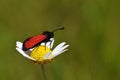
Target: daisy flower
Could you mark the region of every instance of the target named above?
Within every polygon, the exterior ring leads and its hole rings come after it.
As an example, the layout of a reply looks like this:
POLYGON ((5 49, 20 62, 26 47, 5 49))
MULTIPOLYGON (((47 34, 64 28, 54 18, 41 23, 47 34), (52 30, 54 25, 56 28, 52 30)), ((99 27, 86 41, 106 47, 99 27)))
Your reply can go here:
POLYGON ((63 42, 59 44, 53 49, 52 50, 54 42, 54 38, 51 38, 50 41, 46 42, 48 43, 43 42, 38 46, 32 49, 26 50, 28 51, 23 51, 22 48, 23 43, 22 43, 18 41, 16 43, 16 50, 26 58, 31 60, 35 62, 37 62, 41 64, 43 64, 53 61, 54 58, 64 52, 68 50, 69 49, 67 49, 69 45, 67 44, 65 43, 67 42, 63 42))

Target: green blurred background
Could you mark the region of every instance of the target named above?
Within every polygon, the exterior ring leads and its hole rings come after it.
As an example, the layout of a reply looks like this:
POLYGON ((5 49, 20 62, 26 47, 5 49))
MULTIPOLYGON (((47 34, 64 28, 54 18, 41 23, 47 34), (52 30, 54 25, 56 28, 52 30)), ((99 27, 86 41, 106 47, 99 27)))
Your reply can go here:
POLYGON ((53 63, 49 63, 45 65, 47 80, 120 80, 120 0, 0 0, 0 56, 0 80, 44 80, 43 77, 40 66, 39 64, 35 64, 22 56, 15 50, 16 41, 22 41, 28 37, 32 35, 39 34, 46 30, 52 30, 56 28, 56 27, 60 25, 65 27, 65 30, 56 32, 55 37, 56 41, 54 46, 63 41, 66 41, 70 46, 68 51, 61 55, 57 57, 53 63))

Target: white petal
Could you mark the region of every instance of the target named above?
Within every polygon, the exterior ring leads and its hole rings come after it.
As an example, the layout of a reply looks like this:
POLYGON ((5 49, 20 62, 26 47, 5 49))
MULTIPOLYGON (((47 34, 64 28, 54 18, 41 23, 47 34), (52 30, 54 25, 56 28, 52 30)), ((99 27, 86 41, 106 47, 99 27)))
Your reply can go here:
POLYGON ((51 52, 48 52, 44 57, 44 59, 50 59, 51 52))
POLYGON ((49 49, 50 47, 51 41, 50 43, 50 41, 46 43, 46 45, 49 49))
POLYGON ((52 49, 55 39, 53 38, 49 39, 52 41, 50 47, 52 49))
POLYGON ((52 59, 61 54, 68 50, 69 49, 66 49, 64 50, 53 55, 52 56, 52 52, 50 56, 48 56, 48 59, 52 59))
POLYGON ((64 49, 66 50, 63 50, 59 53, 56 55, 54 56, 57 56, 67 51, 69 49, 64 49))
POLYGON ((54 43, 54 38, 51 38, 49 42, 46 43, 46 45, 48 48, 52 48, 54 43))
POLYGON ((51 58, 53 58, 59 55, 68 50, 69 49, 66 49, 62 51, 57 53, 57 54, 51 56, 51 58))
POLYGON ((50 38, 51 41, 55 40, 53 39, 55 38, 50 38))
POLYGON ((26 51, 31 51, 35 48, 30 48, 32 49, 30 49, 26 51))
POLYGON ((43 42, 39 45, 45 46, 45 42, 43 42))
POLYGON ((65 42, 60 43, 56 48, 55 46, 55 48, 52 52, 53 55, 57 54, 60 49, 65 45, 65 42))
POLYGON ((68 45, 63 46, 60 50, 59 48, 58 52, 60 52, 64 50, 68 47, 70 46, 68 45))
POLYGON ((53 47, 54 39, 55 38, 50 38, 50 41, 46 42, 47 43, 43 42, 40 44, 43 46, 47 46, 48 48, 52 48, 53 47))
POLYGON ((28 54, 24 52, 26 51, 21 50, 23 49, 17 48, 15 49, 21 54, 28 59, 33 60, 35 61, 36 60, 28 55, 26 55, 28 54))
POLYGON ((70 45, 65 45, 65 42, 60 43, 52 52, 51 52, 45 55, 45 59, 51 59, 59 55, 68 50, 69 49, 65 49, 70 45))
POLYGON ((21 49, 23 44, 24 43, 22 43, 19 41, 17 41, 16 44, 17 47, 21 49))

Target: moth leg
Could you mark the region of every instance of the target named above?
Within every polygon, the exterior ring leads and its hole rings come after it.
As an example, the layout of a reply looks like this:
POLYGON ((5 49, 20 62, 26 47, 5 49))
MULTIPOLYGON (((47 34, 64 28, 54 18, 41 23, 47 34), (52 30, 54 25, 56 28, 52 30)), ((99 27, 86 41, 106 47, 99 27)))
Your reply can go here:
POLYGON ((45 52, 46 50, 46 46, 47 42, 45 42, 45 52))

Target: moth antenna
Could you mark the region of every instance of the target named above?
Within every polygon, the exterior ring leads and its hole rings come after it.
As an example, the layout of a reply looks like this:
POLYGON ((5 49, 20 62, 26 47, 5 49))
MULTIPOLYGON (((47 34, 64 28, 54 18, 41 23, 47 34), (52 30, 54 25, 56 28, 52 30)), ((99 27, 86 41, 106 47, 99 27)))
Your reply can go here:
POLYGON ((63 30, 64 28, 65 27, 62 27, 55 29, 52 31, 53 33, 58 30, 63 30))

